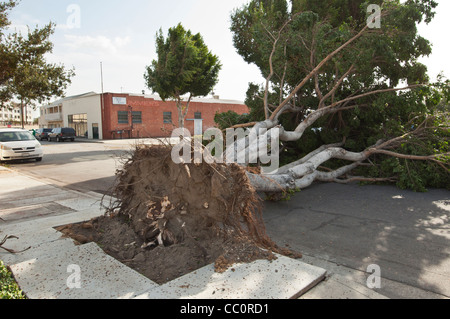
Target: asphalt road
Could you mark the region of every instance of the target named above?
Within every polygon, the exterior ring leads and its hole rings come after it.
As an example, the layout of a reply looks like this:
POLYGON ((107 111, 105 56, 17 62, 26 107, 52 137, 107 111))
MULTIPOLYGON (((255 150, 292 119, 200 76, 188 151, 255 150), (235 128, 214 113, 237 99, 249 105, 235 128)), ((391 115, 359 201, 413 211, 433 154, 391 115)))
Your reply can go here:
POLYGON ((315 261, 322 260, 326 268, 326 262, 365 273, 370 265, 377 265, 381 271, 381 288, 379 292, 391 298, 431 298, 450 297, 450 192, 446 190, 431 190, 425 194, 402 190, 392 186, 363 186, 326 183, 313 185, 292 197, 289 202, 265 202, 264 218, 269 235, 281 246, 287 245, 291 248, 312 257, 315 261))
MULTIPOLYGON (((450 296, 450 192, 446 190, 431 190, 426 193, 417 193, 401 190, 392 186, 369 186, 326 184, 316 184, 294 195, 290 201, 274 202, 265 202, 263 215, 269 235, 281 246, 287 246, 304 254, 305 260, 334 272, 354 277, 360 275, 362 283, 370 273, 367 268, 371 265, 377 265, 381 271, 381 287, 377 291, 391 298, 445 298, 450 296)), ((60 186, 85 192, 92 191, 107 194, 115 182, 115 170, 121 167, 121 159, 131 147, 134 141, 110 141, 102 143, 71 142, 63 143, 54 143, 42 142, 45 153, 44 160, 40 163, 33 162, 13 163, 10 167, 32 176, 44 179, 60 186)))
POLYGON ((41 178, 60 186, 84 192, 92 191, 104 194, 109 193, 110 189, 114 186, 116 169, 122 166, 121 161, 124 156, 126 156, 133 142, 129 141, 124 142, 116 141, 106 144, 107 143, 71 142, 66 142, 60 143, 43 141, 41 142, 44 152, 44 158, 42 162, 38 163, 33 161, 17 162, 8 164, 11 168, 19 170, 33 176, 41 178))

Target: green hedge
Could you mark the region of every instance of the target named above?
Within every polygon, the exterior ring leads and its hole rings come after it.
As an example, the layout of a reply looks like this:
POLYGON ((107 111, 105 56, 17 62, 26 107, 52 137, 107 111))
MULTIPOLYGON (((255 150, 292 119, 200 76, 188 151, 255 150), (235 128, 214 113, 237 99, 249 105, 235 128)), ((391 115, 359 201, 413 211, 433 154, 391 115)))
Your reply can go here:
POLYGON ((9 271, 2 261, 0 261, 0 299, 26 299, 26 298, 9 271))

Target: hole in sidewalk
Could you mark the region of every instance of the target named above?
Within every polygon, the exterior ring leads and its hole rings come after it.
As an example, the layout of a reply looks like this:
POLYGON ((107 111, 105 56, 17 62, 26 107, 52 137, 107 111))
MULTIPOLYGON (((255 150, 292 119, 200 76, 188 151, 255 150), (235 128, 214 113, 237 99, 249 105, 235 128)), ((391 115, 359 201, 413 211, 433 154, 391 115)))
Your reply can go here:
POLYGON ((109 203, 105 215, 87 222, 58 227, 59 231, 81 244, 95 242, 108 254, 157 283, 163 284, 210 264, 214 263, 216 272, 223 272, 236 263, 248 263, 260 259, 276 259, 274 252, 295 257, 301 255, 276 246, 266 233, 261 214, 261 202, 244 169, 238 165, 214 164, 205 163, 177 164, 171 158, 172 148, 168 146, 137 146, 116 176, 116 182, 111 197, 115 200, 109 203))
POLYGON ((266 259, 271 260, 276 258, 271 252, 263 250, 255 246, 253 242, 244 238, 237 240, 229 240, 225 243, 222 237, 210 238, 201 244, 199 238, 188 239, 181 243, 175 244, 169 246, 145 247, 143 240, 134 232, 127 219, 120 216, 113 217, 103 216, 90 221, 56 227, 57 231, 61 232, 64 238, 71 238, 78 245, 90 243, 95 243, 107 254, 156 283, 161 285, 206 266, 215 263, 216 271, 221 272, 231 267, 233 263, 241 263, 251 262, 257 259, 266 259))

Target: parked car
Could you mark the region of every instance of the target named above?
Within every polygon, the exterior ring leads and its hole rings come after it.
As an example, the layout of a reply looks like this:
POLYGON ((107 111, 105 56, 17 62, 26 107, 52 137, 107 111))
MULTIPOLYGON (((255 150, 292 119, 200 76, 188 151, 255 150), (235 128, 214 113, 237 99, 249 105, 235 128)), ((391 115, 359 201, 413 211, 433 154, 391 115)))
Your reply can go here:
POLYGON ((29 131, 21 129, 0 129, 0 161, 24 160, 25 159, 34 159, 39 162, 43 160, 43 151, 40 143, 36 139, 29 131))
POLYGON ((40 140, 39 141, 45 140, 49 141, 48 134, 52 132, 52 129, 50 128, 41 128, 37 130, 35 134, 36 139, 40 140))
POLYGON ((76 131, 72 128, 54 128, 51 133, 48 134, 48 139, 49 141, 53 141, 60 142, 68 140, 74 142, 76 135, 76 131))

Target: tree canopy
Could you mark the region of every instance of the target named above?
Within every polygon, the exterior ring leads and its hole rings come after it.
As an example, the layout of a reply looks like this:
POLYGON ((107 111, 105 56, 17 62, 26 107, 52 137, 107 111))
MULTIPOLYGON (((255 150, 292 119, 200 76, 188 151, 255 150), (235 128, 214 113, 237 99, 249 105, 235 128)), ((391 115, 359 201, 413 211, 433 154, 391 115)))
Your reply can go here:
MULTIPOLYGON (((250 83, 246 103, 251 109, 250 118, 233 117, 242 122, 260 122, 269 128, 279 123, 286 132, 282 138, 282 162, 289 163, 323 146, 343 141, 346 150, 356 152, 367 150, 381 140, 390 140, 400 136, 405 136, 401 143, 388 144, 390 149, 398 153, 414 155, 448 153, 448 115, 439 111, 439 106, 448 94, 448 80, 440 78, 437 83, 430 83, 426 66, 419 62, 420 57, 429 55, 432 51, 430 42, 418 34, 417 24, 421 22, 429 23, 434 16, 437 3, 431 0, 386 1, 340 0, 319 1, 305 0, 253 0, 234 11, 231 16, 231 28, 235 47, 244 60, 257 66, 266 80, 264 85, 250 83), (378 4, 381 9, 381 28, 368 29, 368 4, 378 4), (420 127, 420 135, 410 133, 420 127)), ((449 187, 448 171, 435 162, 414 162, 406 158, 393 157, 378 154, 371 157, 371 165, 361 165, 354 169, 374 178, 393 177, 399 186, 422 190, 427 186, 449 187)), ((330 170, 349 163, 341 159, 333 159, 322 164, 330 170)), ((222 116, 218 114, 217 119, 223 123, 227 122, 222 116)), ((448 155, 440 158, 448 162, 448 155)))
POLYGON ((218 76, 221 69, 221 65, 218 57, 210 52, 203 39, 199 33, 193 35, 190 30, 186 30, 180 23, 177 26, 169 29, 167 38, 165 38, 161 28, 156 37, 156 46, 157 60, 153 60, 151 65, 147 67, 144 77, 147 85, 152 91, 158 93, 163 100, 172 99, 176 100, 179 111, 179 123, 180 127, 184 127, 184 120, 187 114, 190 100, 194 97, 199 96, 206 96, 211 92, 218 81, 218 76), (182 107, 182 98, 186 95, 190 95, 186 105, 182 107))
MULTIPOLYGON (((254 0, 247 5, 234 11, 231 18, 234 44, 238 52, 247 62, 257 64, 266 79, 270 72, 269 58, 272 53, 274 41, 277 40, 276 49, 273 53, 274 76, 270 79, 273 85, 288 85, 287 91, 295 87, 300 79, 305 78, 314 66, 340 45, 344 43, 366 24, 368 2, 360 0, 335 0, 325 1, 292 0, 290 12, 287 0, 254 0)), ((369 87, 377 85, 381 82, 395 88, 401 81, 412 83, 426 81, 426 67, 418 62, 418 58, 432 53, 429 41, 420 36, 417 31, 417 24, 423 21, 430 21, 434 14, 430 9, 436 7, 435 1, 408 1, 404 4, 394 1, 385 2, 378 0, 369 3, 383 4, 383 20, 382 29, 367 33, 349 48, 341 53, 321 69, 319 80, 326 85, 333 81, 334 76, 344 74, 353 64, 355 71, 351 73, 358 81, 360 86, 369 87)), ((306 93, 314 92, 314 87, 310 86, 306 93)), ((351 83, 355 89, 359 89, 358 83, 351 83)))
POLYGON ((51 53, 53 49, 53 44, 50 39, 55 29, 55 23, 50 23, 41 28, 37 28, 33 30, 29 28, 27 36, 17 32, 4 33, 5 27, 9 24, 8 15, 8 11, 15 7, 17 3, 16 1, 10 1, 5 3, 0 4, 0 55, 1 59, 0 84, 0 100, 1 104, 16 98, 23 101, 28 104, 35 102, 41 103, 54 97, 63 96, 67 86, 71 83, 71 79, 75 74, 73 69, 67 70, 64 65, 48 63, 46 59, 46 54, 51 53))

